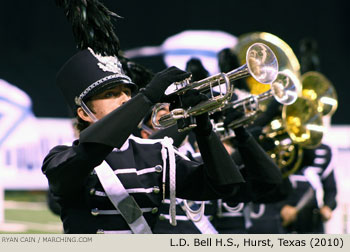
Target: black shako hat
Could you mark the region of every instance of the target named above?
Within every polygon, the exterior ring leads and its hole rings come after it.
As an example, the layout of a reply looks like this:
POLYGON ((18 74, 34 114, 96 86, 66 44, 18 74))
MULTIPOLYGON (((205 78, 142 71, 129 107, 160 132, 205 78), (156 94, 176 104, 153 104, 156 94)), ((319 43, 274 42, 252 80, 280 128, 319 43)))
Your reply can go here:
POLYGON ((121 64, 118 58, 114 56, 104 56, 97 54, 90 48, 88 48, 77 53, 66 62, 60 70, 57 75, 56 83, 73 112, 75 112, 76 108, 81 105, 81 101, 84 101, 90 97, 103 91, 118 85, 123 84, 128 85, 132 92, 136 91, 137 87, 124 72, 121 64))

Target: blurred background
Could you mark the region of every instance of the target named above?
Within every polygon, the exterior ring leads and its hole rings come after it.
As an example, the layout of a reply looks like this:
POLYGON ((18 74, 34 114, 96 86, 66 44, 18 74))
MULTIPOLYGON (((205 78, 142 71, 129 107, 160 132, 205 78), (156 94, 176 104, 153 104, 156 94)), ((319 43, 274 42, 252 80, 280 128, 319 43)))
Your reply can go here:
MULTIPOLYGON (((303 1, 299 0, 287 2, 274 0, 266 1, 212 1, 202 0, 188 1, 180 0, 167 3, 160 1, 120 1, 106 0, 102 2, 110 9, 125 18, 117 20, 115 27, 117 35, 120 39, 122 50, 126 50, 142 46, 154 46, 161 45, 167 37, 188 29, 198 29, 221 30, 236 36, 249 32, 262 31, 272 33, 286 42, 294 51, 298 57, 300 39, 307 37, 315 39, 318 43, 318 49, 322 71, 334 84, 339 94, 339 107, 332 119, 335 124, 350 124, 350 119, 347 115, 346 101, 350 98, 346 83, 347 63, 347 44, 349 40, 348 24, 349 18, 346 12, 345 2, 340 0, 330 1, 323 0, 319 1, 315 0, 303 1)), ((29 94, 33 102, 33 112, 40 117, 63 117, 68 116, 66 106, 54 83, 56 74, 64 62, 76 52, 76 48, 70 25, 63 14, 63 10, 55 6, 54 0, 46 1, 23 1, 19 4, 12 1, 3 1, 0 11, 0 77, 17 86, 29 94)), ((160 56, 145 59, 139 61, 155 71, 162 70, 165 66, 160 56)))
MULTIPOLYGON (((61 232, 59 217, 49 211, 44 214, 37 212, 38 216, 47 216, 44 221, 32 216, 25 220, 17 217, 22 216, 16 206, 32 211, 47 211, 45 191, 47 187, 46 179, 40 172, 42 159, 53 145, 71 142, 74 137, 70 125, 68 109, 59 91, 55 85, 55 76, 62 64, 77 51, 71 28, 62 10, 55 5, 54 0, 48 1, 3 1, 0 8, 0 78, 24 92, 14 97, 18 103, 6 103, 5 95, 11 89, 7 85, 0 86, 0 100, 2 107, 0 111, 0 171, 0 185, 5 193, 1 197, 6 198, 1 205, 0 221, 3 222, 1 232, 61 232), (5 115, 9 111, 7 106, 14 107, 16 112, 12 112, 7 121, 5 115), (37 202, 37 205, 24 205, 28 203, 37 202), (25 120, 27 127, 21 126, 25 120), (6 226, 7 222, 14 225, 6 226), (33 180, 23 175, 30 176, 33 180)), ((341 158, 335 166, 345 168, 338 173, 345 179, 350 177, 346 171, 350 148, 350 118, 348 114, 350 95, 347 86, 348 65, 347 54, 349 35, 349 19, 345 1, 338 0, 280 1, 275 0, 265 1, 235 1, 231 0, 217 1, 200 0, 190 1, 179 0, 175 1, 122 1, 104 0, 103 3, 112 11, 123 17, 117 20, 115 29, 121 43, 121 49, 125 51, 144 46, 160 46, 168 37, 186 30, 219 30, 237 36, 250 32, 268 32, 277 36, 286 42, 293 50, 298 58, 300 41, 305 38, 311 38, 317 41, 321 72, 331 81, 338 93, 338 108, 332 118, 332 128, 326 138, 341 158)), ((134 59, 156 72, 166 68, 162 55, 147 57, 134 59)), ((329 228, 329 232, 338 233, 348 232, 349 220, 345 220, 344 213, 350 211, 345 205, 338 205, 342 212, 333 221, 343 226, 337 229, 335 224, 329 228)), ((344 189, 341 193, 349 192, 344 189)))

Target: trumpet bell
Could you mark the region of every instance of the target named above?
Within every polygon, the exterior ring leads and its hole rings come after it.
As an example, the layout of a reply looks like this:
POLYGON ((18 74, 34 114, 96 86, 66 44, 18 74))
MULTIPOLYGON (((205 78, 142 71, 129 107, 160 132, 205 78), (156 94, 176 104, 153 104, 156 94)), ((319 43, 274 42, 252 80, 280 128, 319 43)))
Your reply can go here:
MULTIPOLYGON (((248 47, 255 43, 262 43, 268 46, 274 53, 278 61, 280 71, 285 71, 283 70, 288 69, 298 77, 299 79, 300 75, 300 65, 298 60, 296 56, 291 48, 288 44, 278 37, 270 33, 264 32, 253 32, 251 33, 247 33, 239 36, 239 40, 237 44, 232 50, 236 53, 239 59, 242 64, 246 63, 246 55, 245 53, 248 47)), ((248 77, 246 81, 250 89, 251 94, 257 95, 267 91, 270 87, 263 85, 258 81, 253 78, 248 77)))
POLYGON ((283 107, 282 114, 282 121, 284 122, 284 126, 288 134, 294 143, 298 143, 305 148, 314 148, 318 146, 321 142, 325 128, 324 128, 322 120, 322 115, 318 112, 316 103, 307 98, 299 97, 293 104, 283 107))
POLYGON ((244 116, 235 120, 227 126, 231 128, 234 128, 251 123, 252 121, 256 119, 258 113, 262 111, 261 106, 261 102, 268 100, 272 95, 276 101, 283 105, 288 105, 292 104, 297 100, 298 96, 298 91, 296 91, 301 89, 299 80, 293 73, 286 70, 285 72, 279 72, 276 79, 271 83, 271 89, 261 94, 257 95, 250 95, 243 99, 231 102, 227 102, 223 109, 232 108, 238 110, 242 110, 244 116))
POLYGON ((285 72, 280 72, 277 76, 276 80, 271 84, 271 92, 275 99, 280 103, 285 105, 289 105, 294 103, 298 97, 299 90, 301 90, 301 85, 299 80, 292 72, 288 71, 283 71, 285 72))
POLYGON ((328 115, 330 116, 336 111, 338 104, 337 98, 337 94, 335 89, 329 80, 322 74, 314 71, 304 73, 301 77, 302 84, 303 86, 302 95, 316 102, 318 106, 317 108, 320 113, 324 116, 328 115))
POLYGON ((261 83, 265 84, 269 84, 273 82, 276 78, 278 73, 278 62, 276 57, 272 50, 267 46, 261 43, 255 43, 248 48, 246 56, 246 63, 248 67, 250 73, 253 78, 261 83))

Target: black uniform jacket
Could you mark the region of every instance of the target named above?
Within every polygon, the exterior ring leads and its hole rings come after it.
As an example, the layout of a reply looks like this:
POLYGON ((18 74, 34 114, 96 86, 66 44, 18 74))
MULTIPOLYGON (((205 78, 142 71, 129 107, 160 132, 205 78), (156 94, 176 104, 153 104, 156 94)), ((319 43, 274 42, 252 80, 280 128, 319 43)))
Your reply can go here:
POLYGON ((303 158, 301 168, 294 174, 290 176, 294 190, 292 192, 284 203, 287 205, 297 206, 303 200, 300 200, 308 194, 312 197, 309 197, 307 203, 300 207, 296 221, 287 227, 288 232, 305 233, 323 233, 324 231, 323 222, 319 213, 319 209, 318 200, 323 200, 323 205, 330 207, 333 211, 336 208, 337 204, 336 200, 337 190, 336 182, 334 174, 334 168, 331 162, 332 156, 332 150, 328 145, 320 144, 319 146, 313 149, 303 149, 303 158), (314 175, 318 178, 320 183, 316 183, 313 185, 306 175, 308 171, 313 171, 314 175), (323 191, 323 198, 317 200, 317 191, 323 191), (309 194, 310 189, 312 189, 313 194, 309 194))
MULTIPOLYGON (((162 186, 162 178, 164 170, 160 143, 148 144, 137 138, 128 138, 146 112, 150 109, 151 105, 143 94, 139 94, 128 102, 89 127, 80 134, 80 139, 74 142, 72 146, 58 146, 52 149, 45 159, 42 169, 48 179, 50 191, 54 195, 61 206, 61 218, 63 222, 65 233, 105 233, 119 231, 130 231, 129 227, 120 214, 118 214, 106 195, 93 169, 105 160, 111 167, 129 193, 133 196, 143 212, 146 219, 151 228, 158 216, 157 209, 161 203, 163 191, 162 186)), ((197 139, 205 164, 186 160, 176 155, 176 197, 197 200, 204 200, 233 195, 239 183, 245 182, 237 168, 217 137, 212 131, 202 134, 197 132, 197 139)), ((166 195, 169 195, 169 176, 166 170, 166 195)))
MULTIPOLYGON (((212 223, 219 233, 242 233, 246 232, 245 227, 245 221, 242 211, 243 207, 239 210, 231 208, 230 205, 235 206, 245 206, 238 203, 247 202, 270 202, 277 201, 287 196, 287 193, 282 182, 282 175, 278 167, 257 142, 252 135, 242 128, 236 131, 236 141, 235 142, 236 150, 231 156, 235 163, 239 165, 246 182, 239 187, 239 191, 232 197, 229 197, 223 200, 205 202, 205 215, 212 223)), ((178 224, 175 228, 171 228, 168 219, 169 205, 164 204, 160 210, 162 212, 159 220, 156 225, 155 232, 160 233, 200 233, 200 231, 190 219, 186 218, 186 214, 178 204, 177 218, 179 219, 178 224)))

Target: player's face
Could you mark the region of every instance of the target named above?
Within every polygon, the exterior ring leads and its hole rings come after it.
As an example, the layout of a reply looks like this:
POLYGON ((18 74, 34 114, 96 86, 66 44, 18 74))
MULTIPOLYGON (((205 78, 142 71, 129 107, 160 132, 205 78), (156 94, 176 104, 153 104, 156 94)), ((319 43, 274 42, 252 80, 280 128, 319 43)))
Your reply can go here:
POLYGON ((95 115, 97 119, 101 119, 102 118, 131 99, 131 90, 126 85, 122 84, 117 86, 110 89, 104 91, 92 97, 91 102, 91 108, 95 115))

